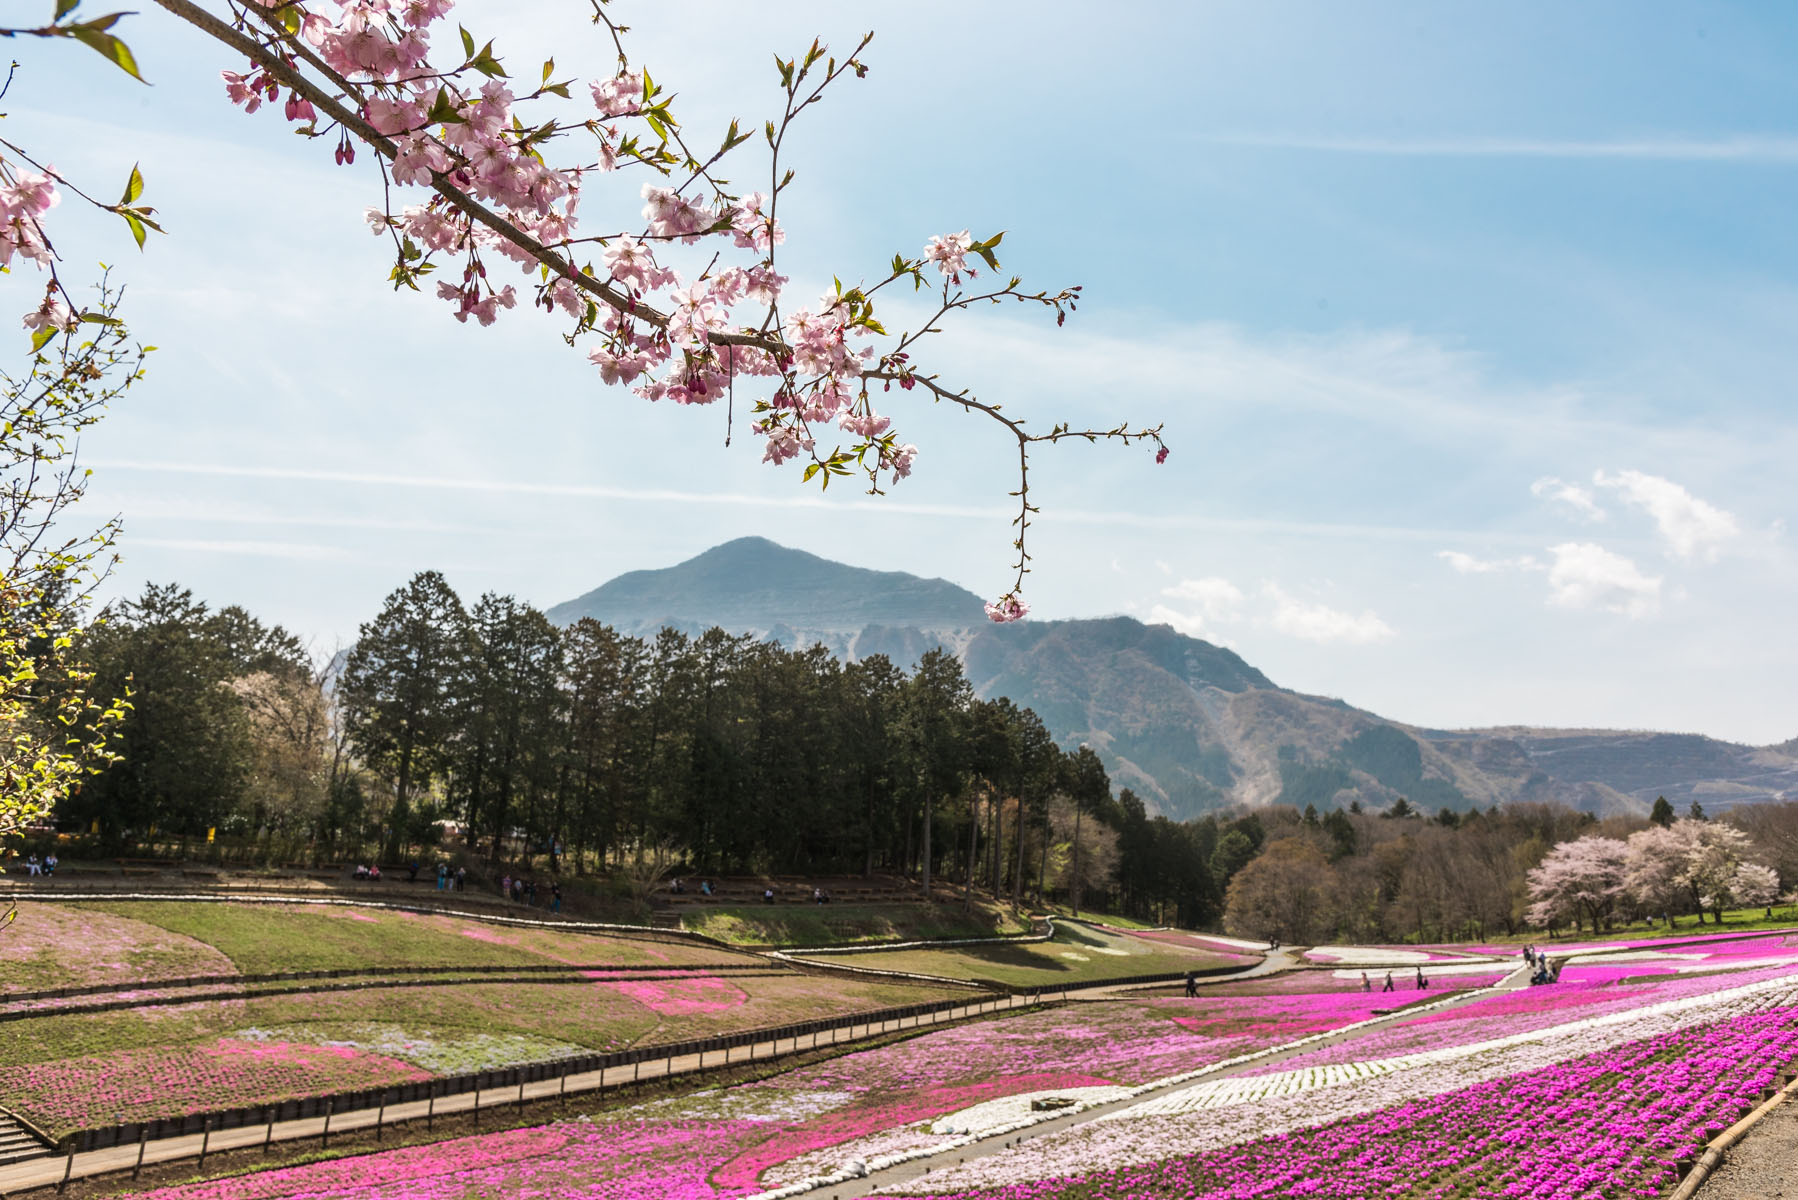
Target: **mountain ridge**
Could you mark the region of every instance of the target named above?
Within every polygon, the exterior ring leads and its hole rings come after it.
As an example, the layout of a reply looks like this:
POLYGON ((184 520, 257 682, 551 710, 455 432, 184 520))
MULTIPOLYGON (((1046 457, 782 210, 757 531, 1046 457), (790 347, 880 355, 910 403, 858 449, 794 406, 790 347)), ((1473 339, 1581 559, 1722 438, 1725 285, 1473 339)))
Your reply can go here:
POLYGON ((854 567, 754 537, 734 539, 669 568, 629 572, 547 612, 560 625, 589 615, 637 637, 671 626, 694 636, 713 626, 794 647, 819 643, 846 661, 881 653, 907 669, 926 651, 940 645, 959 656, 977 696, 1005 696, 1035 710, 1065 748, 1087 742, 1101 755, 1117 784, 1135 789, 1152 809, 1179 820, 1237 803, 1389 806, 1401 797, 1425 809, 1465 809, 1519 801, 1556 801, 1601 814, 1646 813, 1657 795, 1714 808, 1798 795, 1798 741, 1756 748, 1696 734, 1507 725, 1467 730, 1442 730, 1390 720, 1333 697, 1312 696, 1281 687, 1232 650, 1127 616, 991 623, 978 596, 948 581, 854 567))

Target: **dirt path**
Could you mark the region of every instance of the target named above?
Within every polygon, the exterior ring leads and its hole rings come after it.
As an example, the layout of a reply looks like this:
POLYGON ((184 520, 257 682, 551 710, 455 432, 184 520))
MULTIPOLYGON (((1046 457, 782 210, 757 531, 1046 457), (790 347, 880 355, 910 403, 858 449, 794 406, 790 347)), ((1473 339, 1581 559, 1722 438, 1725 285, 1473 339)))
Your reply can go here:
POLYGON ((1728 1151, 1724 1163, 1697 1192, 1697 1200, 1798 1200, 1798 1103, 1787 1102, 1764 1118, 1740 1143, 1728 1151))

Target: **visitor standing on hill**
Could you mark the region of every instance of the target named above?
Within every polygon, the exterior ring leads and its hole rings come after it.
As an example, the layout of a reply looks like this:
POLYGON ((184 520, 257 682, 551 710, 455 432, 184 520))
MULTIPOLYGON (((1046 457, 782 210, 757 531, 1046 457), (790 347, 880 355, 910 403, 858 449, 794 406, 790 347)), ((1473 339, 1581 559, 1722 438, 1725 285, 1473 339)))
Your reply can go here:
POLYGON ((512 882, 511 878, 508 874, 501 877, 500 891, 503 899, 510 901, 512 894, 512 882))
POLYGON ((465 890, 466 880, 466 867, 458 867, 455 873, 455 890, 460 891, 465 890))
POLYGON ((562 890, 558 881, 551 883, 551 911, 557 913, 561 911, 562 897, 562 890))
POLYGON ((1371 993, 1372 989, 1371 981, 1367 973, 1364 970, 1361 974, 1361 991, 1364 993, 1371 993))
POLYGON ((1395 991, 1395 986, 1392 973, 1389 969, 1385 974, 1382 993, 1389 993, 1395 991))
POLYGON ((534 907, 535 905, 537 886, 534 880, 526 881, 525 888, 525 902, 528 907, 534 907))
POLYGON ((1188 998, 1196 998, 1197 994, 1197 981, 1196 970, 1188 970, 1185 975, 1185 996, 1188 998))

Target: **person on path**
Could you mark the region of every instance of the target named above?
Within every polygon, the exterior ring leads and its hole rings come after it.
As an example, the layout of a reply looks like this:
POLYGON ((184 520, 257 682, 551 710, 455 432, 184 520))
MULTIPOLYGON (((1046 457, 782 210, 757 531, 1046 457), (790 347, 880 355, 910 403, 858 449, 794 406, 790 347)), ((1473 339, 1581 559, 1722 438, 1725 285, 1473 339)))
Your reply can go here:
POLYGON ((820 905, 824 902, 823 897, 823 893, 820 887, 814 885, 813 894, 814 904, 820 905))
POLYGON ((1372 989, 1371 981, 1367 973, 1364 970, 1361 974, 1361 991, 1364 993, 1371 993, 1372 989))
POLYGON ((561 911, 562 897, 562 890, 558 881, 551 884, 551 911, 557 913, 561 911))
POLYGON ((1198 993, 1196 970, 1189 970, 1185 975, 1185 996, 1188 998, 1196 998, 1198 993))
POLYGON ((1383 987, 1381 989, 1383 993, 1389 993, 1395 991, 1395 986, 1392 974, 1389 969, 1385 975, 1383 987))
POLYGON ((534 907, 536 898, 537 886, 535 880, 529 880, 525 886, 525 902, 528 907, 534 907))
POLYGON ((441 861, 437 864, 436 873, 436 889, 442 891, 446 889, 446 884, 448 873, 447 864, 441 861))
POLYGON ((509 875, 503 875, 500 887, 501 894, 503 899, 510 901, 512 894, 512 881, 509 875))
POLYGON ((775 900, 774 893, 771 887, 765 887, 763 895, 764 903, 770 905, 774 904, 775 900))
POLYGON ((1417 990, 1426 990, 1428 986, 1427 981, 1420 965, 1416 969, 1416 986, 1417 990))
POLYGON ((465 890, 466 878, 466 867, 458 867, 455 874, 455 890, 460 891, 465 890))

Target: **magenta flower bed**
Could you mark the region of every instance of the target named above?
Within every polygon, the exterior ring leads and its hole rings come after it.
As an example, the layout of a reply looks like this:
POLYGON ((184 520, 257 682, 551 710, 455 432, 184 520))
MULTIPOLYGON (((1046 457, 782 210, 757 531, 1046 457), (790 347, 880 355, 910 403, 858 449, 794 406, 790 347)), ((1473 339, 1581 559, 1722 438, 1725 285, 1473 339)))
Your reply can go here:
MULTIPOLYGON (((1249 1071, 1250 1075, 1380 1059, 1465 1045, 1546 1029, 1557 1025, 1723 990, 1790 974, 1791 967, 1778 967, 1760 971, 1733 972, 1725 976, 1672 976, 1623 986, 1610 977, 1590 980, 1573 980, 1571 968, 1558 984, 1497 993, 1454 1008, 1419 1015, 1413 1019, 1249 1071)), ((1623 971, 1623 967, 1592 970, 1623 971)))
POLYGON ((112 1124, 121 1116, 132 1121, 179 1116, 230 1106, 252 1106, 327 1092, 391 1085, 430 1078, 429 1073, 400 1060, 340 1047, 223 1038, 194 1046, 125 1050, 110 1054, 0 1069, 0 1091, 9 1107, 53 1134, 112 1124))
POLYGON ((1783 1009, 1671 1034, 1346 1120, 1232 1147, 1082 1176, 936 1195, 942 1200, 1243 1200, 1258 1197, 1306 1196, 1323 1200, 1360 1200, 1375 1196, 1406 1200, 1527 1199, 1588 1200, 1627 1195, 1653 1197, 1676 1179, 1671 1160, 1687 1156, 1744 1112, 1798 1050, 1798 1011, 1783 1009))

